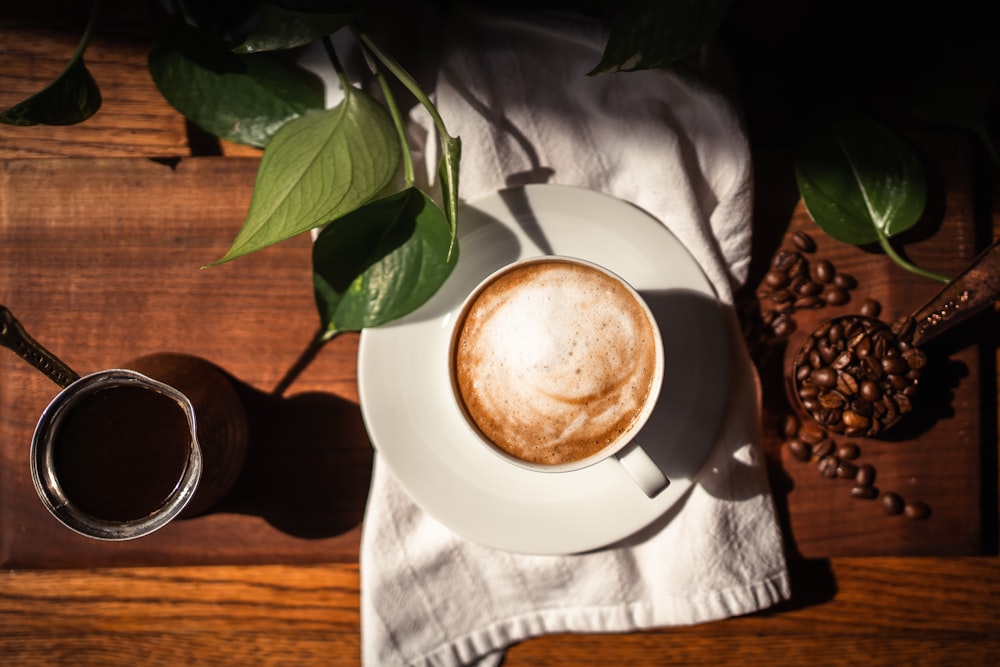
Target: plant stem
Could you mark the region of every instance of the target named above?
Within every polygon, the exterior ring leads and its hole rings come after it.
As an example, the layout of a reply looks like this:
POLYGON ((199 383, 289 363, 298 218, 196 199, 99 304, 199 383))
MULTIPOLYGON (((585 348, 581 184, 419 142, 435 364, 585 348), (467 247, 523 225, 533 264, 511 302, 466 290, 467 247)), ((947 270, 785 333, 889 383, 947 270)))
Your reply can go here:
POLYGON ((348 89, 352 87, 347 78, 334 46, 330 37, 328 36, 322 39, 323 46, 345 93, 347 95, 348 89))
POLYGON ((402 151, 405 183, 407 187, 411 187, 415 181, 413 161, 404 122, 393 94, 387 80, 380 68, 375 68, 375 75, 385 98, 389 111, 398 135, 402 151))
POLYGON ((906 270, 918 275, 944 283, 948 283, 952 280, 949 277, 921 268, 904 259, 891 245, 888 238, 884 233, 881 228, 876 225, 875 227, 879 243, 885 252, 893 261, 906 270))
POLYGON ((81 57, 89 44, 95 27, 100 10, 101 0, 94 0, 85 30, 80 42, 71 58, 72 62, 81 57))
POLYGON ((442 158, 439 165, 439 175, 443 208, 451 230, 451 242, 448 254, 449 261, 457 245, 457 220, 459 165, 461 152, 461 138, 451 136, 435 106, 409 73, 390 56, 379 49, 365 33, 354 28, 356 37, 366 49, 382 63, 407 89, 429 113, 438 132, 442 151, 442 158))
POLYGON ((379 49, 365 33, 355 29, 355 34, 359 40, 407 89, 430 114, 441 136, 449 136, 443 121, 434 105, 410 74, 390 56, 379 49))

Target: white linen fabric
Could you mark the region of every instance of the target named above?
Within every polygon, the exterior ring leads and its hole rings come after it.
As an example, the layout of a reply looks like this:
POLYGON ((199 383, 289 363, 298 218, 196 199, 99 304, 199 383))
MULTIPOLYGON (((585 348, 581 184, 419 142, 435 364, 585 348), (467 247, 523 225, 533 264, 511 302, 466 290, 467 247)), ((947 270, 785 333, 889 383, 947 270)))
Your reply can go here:
MULTIPOLYGON (((497 665, 509 645, 530 637, 553 632, 626 632, 661 626, 698 623, 756 611, 790 597, 790 588, 781 537, 761 453, 758 398, 751 378, 734 383, 716 447, 689 494, 661 521, 623 542, 587 554, 546 556, 517 554, 482 546, 458 536, 416 506, 377 454, 363 529, 361 550, 363 659, 366 665, 497 665)), ((451 134, 460 136, 463 144, 459 191, 466 200, 526 182, 546 182, 590 188, 632 202, 662 221, 697 258, 724 304, 732 305, 733 289, 746 279, 750 250, 752 189, 749 150, 740 118, 729 100, 692 72, 650 71, 588 77, 585 73, 598 62, 606 36, 602 25, 568 15, 529 16, 464 14, 452 28, 434 91, 435 103, 451 134)), ((414 122, 428 133, 427 148, 435 146, 432 122, 418 112, 414 122)), ((428 150, 428 172, 433 174, 438 156, 428 150)))

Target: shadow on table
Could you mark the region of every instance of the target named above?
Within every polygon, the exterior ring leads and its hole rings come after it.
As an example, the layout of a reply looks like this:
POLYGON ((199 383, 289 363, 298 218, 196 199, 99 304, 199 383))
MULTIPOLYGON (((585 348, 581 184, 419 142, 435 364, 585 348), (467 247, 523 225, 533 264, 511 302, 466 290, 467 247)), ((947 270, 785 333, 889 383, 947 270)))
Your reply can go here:
POLYGON ((310 392, 287 396, 264 393, 238 382, 238 391, 246 409, 249 423, 249 437, 246 461, 242 473, 232 489, 210 512, 228 512, 260 516, 278 530, 295 537, 317 539, 336 536, 361 524, 370 481, 373 452, 364 427, 359 405, 331 394, 310 392))

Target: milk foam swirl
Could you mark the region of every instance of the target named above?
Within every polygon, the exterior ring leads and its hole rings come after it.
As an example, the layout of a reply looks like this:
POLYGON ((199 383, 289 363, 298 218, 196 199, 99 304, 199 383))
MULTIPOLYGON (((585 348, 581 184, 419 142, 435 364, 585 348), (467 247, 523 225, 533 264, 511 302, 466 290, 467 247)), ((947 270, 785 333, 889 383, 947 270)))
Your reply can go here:
POLYGON ((468 415, 488 439, 512 455, 530 462, 557 464, 583 459, 613 443, 634 422, 646 402, 656 371, 656 337, 646 312, 628 289, 595 268, 556 260, 524 265, 490 283, 468 308, 455 340, 455 380, 468 415))

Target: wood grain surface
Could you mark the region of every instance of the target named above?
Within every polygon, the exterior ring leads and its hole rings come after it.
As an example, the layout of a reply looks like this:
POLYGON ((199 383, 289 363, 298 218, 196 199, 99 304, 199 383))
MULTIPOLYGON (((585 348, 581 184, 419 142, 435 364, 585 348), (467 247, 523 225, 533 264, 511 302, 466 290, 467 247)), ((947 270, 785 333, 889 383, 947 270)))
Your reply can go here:
MULTIPOLYGON (((106 184, 99 226, 88 230, 73 228, 73 204, 43 202, 50 186, 70 197, 94 185, 64 182, 67 174, 43 159, 34 167, 4 165, 4 183, 35 173, 32 190, 17 192, 18 216, 11 216, 9 195, 0 187, 3 228, 0 293, 35 335, 82 370, 170 345, 212 359, 260 392, 271 392, 308 346, 313 326, 304 239, 210 272, 196 268, 226 245, 240 220, 221 221, 215 200, 201 215, 213 221, 205 230, 196 218, 155 209, 144 187, 119 170, 106 184), (284 295, 284 305, 254 303, 264 282, 284 295), (32 212, 33 204, 59 208, 70 220, 43 219, 32 212), (112 320, 78 306, 90 299, 123 315, 112 320), (134 279, 149 267, 162 275, 137 290, 134 279), (100 271, 107 258, 131 257, 124 269, 100 271), (86 253, 67 240, 67 230, 86 238, 86 253), (18 269, 18 290, 10 290, 11 258, 18 269), (38 284, 53 289, 54 308, 38 284), (123 192, 136 201, 127 204, 113 194, 123 192), (215 311, 190 306, 210 302, 215 311), (271 269, 284 278, 268 280, 271 269)), ((110 665, 245 664, 352 665, 360 664, 360 574, 357 559, 358 526, 314 541, 309 563, 295 563, 309 539, 282 532, 258 514, 239 517, 212 515, 201 520, 243 526, 224 538, 242 546, 221 556, 193 543, 181 555, 143 554, 163 564, 128 567, 5 567, 0 573, 0 663, 7 665, 110 665), (275 564, 194 564, 198 559, 225 560, 259 552, 262 534, 275 564)), ((818 553, 827 547, 808 523, 788 525, 793 594, 791 602, 762 613, 695 626, 620 635, 553 635, 527 641, 510 649, 504 665, 988 665, 1000 662, 1000 569, 996 557, 996 395, 995 354, 986 353, 980 389, 993 398, 982 405, 980 515, 985 555, 970 557, 800 557, 795 548, 818 553)), ((68 127, 0 128, 0 161, 27 158, 128 158, 141 175, 159 174, 165 182, 205 174, 199 162, 181 160, 177 170, 142 158, 181 158, 210 154, 256 156, 256 151, 201 140, 155 91, 141 62, 157 26, 150 24, 156 4, 106 0, 108 20, 96 34, 87 64, 105 87, 105 106, 88 124, 68 127)), ((79 30, 79 18, 30 3, 0 7, 0 107, 18 101, 23 92, 47 80, 41 63, 62 67, 48 45, 55 39, 71 51, 79 30)), ((756 149, 755 265, 763 268, 791 225, 805 225, 787 169, 756 149)), ((7 441, 11 432, 24 433, 54 388, 10 354, 0 361, 0 452, 22 452, 7 441)), ((356 339, 343 338, 326 347, 288 389, 288 395, 317 391, 351 411, 357 400, 350 369, 356 339)), ((761 55, 795 59, 796 51, 782 51, 783 36, 809 41, 790 19, 783 1, 751 7, 737 2, 742 17, 762 30, 767 46, 761 55)), ((995 171, 974 160, 975 219, 995 235, 1000 231, 1000 182, 995 171)), ((245 206, 253 174, 252 160, 217 168, 231 180, 215 184, 216 200, 229 199, 228 210, 245 206)), ((795 100, 755 88, 747 90, 755 115, 779 125, 795 108, 795 100)), ((803 482, 789 491, 785 510, 795 512, 796 500, 814 481, 809 470, 790 468, 803 482)), ((8 510, 11 497, 0 488, 0 514, 37 511, 37 505, 8 510)), ((816 486, 815 499, 840 504, 841 495, 816 486)), ((11 462, 4 458, 0 484, 9 484, 11 462)), ((948 158, 967 165, 967 152, 960 147, 948 158)), ((769 449, 781 471, 780 441, 769 449)), ((63 539, 53 532, 29 540, 63 539)))
POLYGON ((368 487, 372 454, 360 417, 355 379, 356 335, 345 335, 323 346, 310 358, 312 340, 320 324, 312 296, 310 243, 307 235, 238 261, 210 268, 199 268, 222 256, 242 222, 256 170, 256 160, 203 157, 166 164, 144 158, 34 159, 0 162, 0 301, 14 312, 30 334, 81 374, 124 365, 142 355, 173 351, 204 358, 231 374, 240 386, 251 421, 250 449, 244 473, 222 505, 202 516, 177 521, 144 540, 118 544, 101 543, 75 535, 55 522, 35 498, 27 458, 36 419, 58 388, 8 350, 0 360, 0 562, 9 567, 52 567, 142 564, 351 561, 357 558, 358 531, 368 487))

